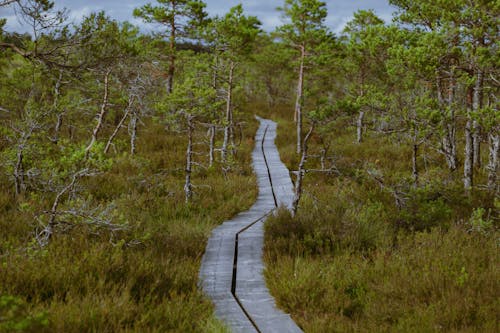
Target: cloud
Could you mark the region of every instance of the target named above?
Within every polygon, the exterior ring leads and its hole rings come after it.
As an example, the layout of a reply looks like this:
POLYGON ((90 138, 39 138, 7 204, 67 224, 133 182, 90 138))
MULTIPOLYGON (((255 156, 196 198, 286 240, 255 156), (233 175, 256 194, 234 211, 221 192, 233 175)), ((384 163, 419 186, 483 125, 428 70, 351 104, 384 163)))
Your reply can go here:
POLYGON ((7 22, 5 26, 5 30, 8 31, 23 31, 24 33, 24 28, 17 18, 14 14, 10 15, 5 15, 2 13, 1 17, 7 19, 7 22))
POLYGON ((69 15, 69 20, 73 22, 78 23, 82 21, 83 17, 88 16, 93 12, 98 11, 103 9, 96 7, 83 6, 85 7, 71 9, 69 15))
MULTIPOLYGON (((80 23, 82 17, 87 15, 94 11, 105 10, 109 16, 120 21, 128 21, 138 25, 146 31, 151 31, 151 25, 146 25, 140 20, 133 18, 132 13, 133 9, 141 6, 147 3, 157 3, 154 0, 57 0, 55 5, 59 8, 65 7, 70 10, 70 19, 80 23)), ((242 2, 246 14, 257 16, 263 24, 263 30, 270 31, 282 24, 280 13, 276 11, 276 7, 281 6, 285 0, 204 0, 207 4, 207 10, 210 15, 223 15, 232 7, 242 2)), ((326 0, 329 15, 326 21, 327 25, 336 33, 340 32, 358 9, 374 9, 375 13, 386 21, 390 21, 393 9, 389 5, 387 0, 326 0)), ((28 29, 22 26, 16 19, 12 8, 0 8, 0 17, 8 17, 7 31, 13 31, 23 32, 28 29)))

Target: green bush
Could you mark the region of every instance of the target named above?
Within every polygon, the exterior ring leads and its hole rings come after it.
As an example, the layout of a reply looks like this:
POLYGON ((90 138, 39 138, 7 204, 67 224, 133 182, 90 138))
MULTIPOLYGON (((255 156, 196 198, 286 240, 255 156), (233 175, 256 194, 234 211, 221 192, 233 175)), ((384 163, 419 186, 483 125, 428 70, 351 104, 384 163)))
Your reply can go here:
POLYGON ((22 300, 20 298, 8 295, 0 295, 0 332, 39 332, 45 329, 49 324, 47 312, 43 311, 34 313, 30 313, 28 305, 22 300))

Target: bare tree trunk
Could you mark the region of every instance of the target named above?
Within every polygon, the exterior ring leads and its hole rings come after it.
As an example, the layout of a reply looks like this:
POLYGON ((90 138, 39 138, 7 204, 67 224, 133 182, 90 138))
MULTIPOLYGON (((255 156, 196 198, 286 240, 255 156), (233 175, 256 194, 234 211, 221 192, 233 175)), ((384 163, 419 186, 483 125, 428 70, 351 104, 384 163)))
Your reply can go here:
POLYGON ((23 154, 24 148, 24 144, 20 144, 17 151, 16 158, 16 162, 13 173, 14 173, 15 187, 17 197, 18 196, 22 193, 25 187, 24 180, 24 173, 23 160, 24 156, 23 154))
POLYGON ((128 104, 125 112, 123 116, 120 120, 112 134, 108 140, 104 150, 104 154, 107 154, 112 143, 112 142, 116 136, 123 125, 130 112, 133 102, 133 97, 131 97, 128 102, 128 104))
MULTIPOLYGON (((63 117, 66 112, 66 110, 63 112, 59 113, 58 112, 56 116, 57 118, 56 123, 54 127, 54 135, 52 139, 50 140, 54 143, 57 144, 59 140, 59 133, 62 126, 63 118, 63 117)), ((60 94, 60 88, 63 74, 62 70, 60 70, 57 82, 56 83, 54 89, 54 95, 53 110, 57 112, 57 108, 60 94)))
POLYGON ((209 167, 212 167, 215 159, 214 157, 215 145, 215 141, 216 129, 215 125, 211 125, 209 129, 209 167))
POLYGON ((55 127, 54 128, 54 137, 52 138, 52 142, 56 144, 57 144, 59 140, 59 136, 60 130, 62 126, 63 122, 63 118, 67 111, 66 109, 64 112, 57 114, 57 118, 55 127))
POLYGON ((498 191, 498 181, 499 163, 500 141, 500 137, 498 133, 498 128, 491 130, 489 134, 489 162, 487 167, 488 171, 488 188, 491 190, 498 191))
POLYGON ((70 183, 60 191, 57 193, 56 197, 53 202, 50 212, 49 222, 47 224, 40 234, 37 235, 37 240, 40 246, 46 246, 53 234, 54 228, 58 222, 56 220, 58 208, 62 199, 63 195, 64 195, 74 187, 77 180, 83 173, 74 174, 70 183))
POLYGON ((186 153, 186 166, 185 173, 186 171, 184 188, 185 194, 185 200, 188 204, 192 197, 192 185, 191 181, 192 167, 192 157, 193 151, 192 153, 193 141, 193 134, 194 126, 192 122, 194 116, 188 115, 186 117, 188 128, 188 143, 186 153))
POLYGON ((136 112, 133 112, 132 117, 129 124, 130 142, 130 149, 131 155, 135 155, 136 151, 137 128, 137 116, 136 112))
POLYGON ((457 149, 456 140, 456 123, 454 105, 456 83, 452 72, 448 89, 448 97, 447 101, 443 98, 442 91, 442 80, 438 77, 437 82, 438 101, 441 106, 442 111, 444 135, 441 139, 441 147, 440 152, 444 154, 448 167, 451 171, 455 171, 458 167, 457 149), (446 110, 445 104, 447 104, 449 113, 446 110))
POLYGON ((218 80, 218 74, 219 58, 217 54, 215 54, 214 63, 215 63, 214 65, 212 79, 212 86, 214 90, 217 90, 218 86, 217 84, 218 80))
POLYGON ((305 45, 301 45, 300 52, 301 50, 300 60, 299 75, 297 89, 297 93, 295 107, 294 120, 297 125, 297 153, 301 153, 302 133, 302 111, 303 101, 304 79, 304 69, 305 55, 306 51, 305 49, 305 45))
MULTIPOLYGON (((475 119, 473 122, 473 133, 474 155, 474 167, 478 169, 481 168, 481 126, 475 119)), ((482 107, 483 93, 483 72, 480 70, 478 70, 475 83, 473 97, 473 110, 476 114, 482 107)))
POLYGON ((112 70, 108 70, 105 74, 104 81, 104 88, 103 101, 101 105, 101 109, 97 119, 97 123, 93 131, 91 141, 87 147, 85 151, 85 159, 89 158, 90 151, 97 139, 98 134, 102 127, 105 115, 106 115, 109 95, 109 77, 112 70))
POLYGON ((473 167, 474 151, 473 140, 472 125, 472 121, 470 113, 471 111, 472 94, 469 88, 467 99, 467 110, 468 108, 467 120, 465 128, 465 149, 464 172, 464 187, 467 192, 472 188, 473 184, 473 167))
POLYGON ((173 83, 175 71, 176 51, 176 27, 175 20, 176 19, 172 18, 170 24, 170 29, 171 29, 169 41, 170 54, 169 59, 168 75, 167 82, 167 92, 170 94, 173 90, 173 83))
POLYGON ((418 188, 419 184, 419 173, 417 161, 419 145, 414 141, 413 145, 412 162, 412 166, 413 184, 414 188, 418 188))
POLYGON ((302 193, 302 183, 305 172, 305 164, 308 157, 307 153, 308 147, 308 142, 313 132, 314 128, 314 122, 310 128, 304 139, 301 159, 298 168, 297 178, 295 184, 295 190, 294 197, 292 205, 292 213, 295 217, 298 207, 300 201, 302 193))
POLYGON ((361 143, 362 142, 364 121, 365 113, 364 111, 360 110, 359 113, 357 123, 357 143, 361 143))
POLYGON ((321 150, 320 155, 320 159, 321 169, 323 172, 326 168, 325 162, 328 149, 327 147, 323 147, 321 150))
POLYGON ((479 123, 475 120, 474 120, 472 124, 473 132, 473 144, 474 148, 473 153, 473 159, 474 167, 477 169, 481 168, 482 163, 481 158, 481 145, 482 129, 479 123))
POLYGON ((234 142, 234 137, 231 133, 233 124, 232 101, 232 96, 234 73, 235 64, 232 60, 230 63, 228 82, 228 87, 226 101, 226 123, 224 129, 224 134, 223 145, 221 151, 222 156, 222 161, 225 162, 227 157, 228 146, 232 136, 234 142))
POLYGON ((25 189, 25 184, 24 159, 24 153, 26 146, 32 135, 34 129, 36 125, 31 123, 28 130, 21 133, 21 137, 18 144, 17 148, 16 157, 16 162, 14 166, 13 175, 14 175, 15 187, 16 195, 20 195, 25 189))

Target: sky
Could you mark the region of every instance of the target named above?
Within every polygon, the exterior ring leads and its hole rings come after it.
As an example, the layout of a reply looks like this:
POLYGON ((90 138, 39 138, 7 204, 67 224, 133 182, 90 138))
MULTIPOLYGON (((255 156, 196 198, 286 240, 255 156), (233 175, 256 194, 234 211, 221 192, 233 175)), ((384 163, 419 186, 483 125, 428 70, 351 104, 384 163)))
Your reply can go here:
MULTIPOLYGON (((147 3, 155 3, 155 0, 55 0, 57 8, 66 7, 69 11, 70 20, 77 22, 83 17, 95 11, 105 10, 109 16, 120 21, 128 21, 139 26, 145 31, 151 30, 151 26, 146 24, 132 16, 133 9, 147 3)), ((207 7, 207 11, 211 16, 216 15, 223 15, 233 6, 242 3, 246 14, 257 16, 263 25, 263 29, 267 31, 271 31, 276 27, 282 24, 282 20, 278 11, 276 11, 276 7, 283 5, 284 0, 205 0, 207 7)), ((373 9, 377 15, 386 21, 390 21, 392 17, 393 8, 388 4, 388 0, 323 0, 327 3, 328 11, 328 17, 326 21, 327 25, 333 32, 338 33, 342 30, 346 23, 352 19, 353 13, 359 9, 373 9)), ((6 31, 26 32, 26 28, 16 19, 12 6, 0 7, 0 17, 7 18, 6 31)))

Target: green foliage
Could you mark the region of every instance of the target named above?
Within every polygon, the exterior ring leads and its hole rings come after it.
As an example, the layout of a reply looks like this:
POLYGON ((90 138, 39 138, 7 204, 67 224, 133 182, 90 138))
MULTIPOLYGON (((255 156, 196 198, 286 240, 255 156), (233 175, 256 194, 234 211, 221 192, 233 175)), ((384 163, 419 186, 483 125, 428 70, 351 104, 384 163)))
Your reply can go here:
POLYGON ((492 233, 494 230, 494 226, 493 222, 490 218, 491 211, 486 212, 485 208, 479 207, 473 211, 471 216, 468 222, 472 231, 475 232, 486 234, 492 233))
POLYGON ((207 23, 207 14, 205 11, 206 4, 200 0, 157 0, 158 5, 156 6, 149 3, 139 8, 134 8, 133 15, 136 17, 142 18, 146 23, 161 23, 167 31, 171 34, 179 35, 181 37, 186 37, 194 34, 196 29, 199 29, 207 23), (172 26, 175 26, 175 31, 172 31, 172 26))
MULTIPOLYGON (((93 331, 136 331, 225 332, 223 325, 214 318, 212 306, 197 288, 200 261, 210 232, 219 223, 250 206, 256 196, 250 166, 251 144, 244 146, 233 163, 234 172, 225 177, 216 169, 209 171, 195 170, 195 176, 207 185, 195 190, 193 203, 189 206, 184 205, 181 180, 175 170, 183 165, 184 141, 182 137, 164 130, 163 126, 148 124, 149 131, 140 136, 141 156, 124 155, 116 157, 112 166, 99 176, 83 180, 93 200, 104 203, 114 202, 113 213, 114 223, 128 223, 128 229, 114 232, 111 240, 108 234, 83 224, 78 227, 66 225, 66 231, 55 235, 50 244, 43 250, 29 244, 26 238, 32 235, 32 212, 36 212, 44 199, 40 194, 19 206, 0 195, 0 226, 3 231, 0 236, 0 294, 18 295, 29 300, 15 319, 9 320, 9 326, 30 317, 29 313, 44 313, 44 327, 32 322, 33 331, 59 331, 70 332, 93 331), (242 187, 252 189, 246 193, 241 192, 242 187), (29 254, 22 251, 29 245, 29 254)), ((252 142, 256 122, 251 121, 252 127, 245 131, 245 142, 252 142)), ((68 150, 68 159, 80 150, 76 146, 74 151, 68 150)))
POLYGON ((315 0, 285 0, 283 7, 278 7, 278 9, 289 22, 278 29, 280 34, 294 43, 298 45, 304 43, 310 44, 317 36, 323 32, 325 19, 326 19, 327 13, 326 2, 315 0))
MULTIPOLYGON (((304 195, 295 218, 285 211, 267 220, 265 241, 266 281, 281 308, 289 312, 304 331, 318 332, 355 331, 377 332, 432 331, 438 327, 446 331, 495 331, 497 302, 494 296, 499 288, 497 238, 495 200, 491 193, 479 191, 469 196, 464 194, 458 175, 450 174, 443 166, 438 154, 432 149, 422 147, 427 160, 421 174, 421 185, 416 188, 409 185, 408 161, 411 153, 407 146, 393 139, 376 134, 367 135, 362 146, 353 142, 351 129, 338 117, 322 128, 321 137, 313 136, 309 144, 310 154, 308 168, 316 170, 321 169, 318 157, 326 142, 330 147, 330 157, 335 167, 332 172, 308 173, 304 179, 304 195), (366 169, 377 169, 380 183, 367 174, 366 169), (396 206, 396 195, 401 201, 396 206)), ((286 108, 277 108, 273 115, 280 119, 276 141, 282 157, 291 169, 298 163, 293 140, 293 123, 286 114, 286 108)), ((359 106, 351 99, 342 99, 333 108, 356 111, 359 106)), ((420 116, 433 117, 431 108, 421 108, 420 116)), ((431 100, 419 100, 420 105, 432 105, 431 100)))
POLYGON ((496 308, 498 303, 494 296, 499 291, 497 263, 499 259, 494 237, 478 239, 457 228, 453 228, 445 234, 438 230, 398 238, 398 247, 386 246, 380 247, 369 255, 349 252, 333 256, 311 257, 292 257, 284 254, 275 261, 268 258, 267 281, 279 304, 292 314, 304 331, 321 332, 351 331, 390 332, 413 331, 433 331, 437 328, 446 331, 475 331, 494 332, 496 328, 496 308))
POLYGON ((243 7, 240 3, 239 5, 232 7, 226 15, 222 17, 218 17, 214 18, 207 28, 207 40, 213 44, 214 51, 222 57, 236 61, 242 57, 248 56, 253 49, 256 38, 260 31, 261 22, 254 16, 244 16, 243 7))
POLYGON ((408 196, 406 207, 402 211, 400 216, 401 222, 401 226, 417 231, 427 230, 433 227, 442 227, 447 228, 452 212, 451 207, 446 203, 444 198, 439 189, 428 187, 422 187, 411 191, 408 196))
POLYGON ((6 295, 0 295, 0 332, 39 332, 44 330, 49 324, 48 317, 46 312, 41 312, 33 314, 29 314, 27 303, 17 297, 6 295))
MULTIPOLYGON (((314 0, 286 0, 280 9, 286 23, 271 34, 262 33, 257 17, 245 15, 242 4, 230 9, 227 14, 208 19, 202 0, 159 0, 136 9, 133 14, 146 22, 162 24, 161 33, 144 36, 136 26, 116 21, 102 12, 90 14, 72 28, 64 24, 65 12, 55 10, 53 1, 32 0, 13 3, 25 5, 23 22, 29 22, 34 35, 5 32, 5 19, 0 19, 0 187, 0 317, 0 331, 102 332, 226 332, 197 286, 199 265, 207 239, 215 225, 251 205, 256 195, 250 160, 255 128, 254 113, 279 120, 278 143, 283 161, 294 171, 300 157, 295 152, 295 126, 289 114, 296 92, 297 60, 304 60, 303 115, 316 126, 310 140, 303 197, 295 217, 282 210, 266 224, 267 280, 280 305, 292 314, 306 331, 495 331, 498 325, 498 200, 491 185, 487 191, 480 184, 464 194, 460 172, 447 170, 442 155, 447 141, 455 143, 456 159, 462 162, 464 117, 478 124, 473 135, 493 141, 498 131, 497 89, 499 5, 495 1, 390 0, 399 10, 394 24, 387 24, 372 11, 358 11, 338 38, 326 28, 326 2, 314 0), (222 146, 221 127, 239 141, 238 152, 222 163, 217 157, 207 169, 210 133, 215 133, 213 148, 222 146), (188 125, 192 130, 194 198, 187 205, 182 191, 187 137, 180 134, 188 125), (40 249, 40 230, 53 222, 51 241, 40 249), (353 143, 355 123, 365 140, 353 143), (114 222, 117 229, 106 233, 100 225, 114 222), (87 157, 85 149, 93 132, 96 139, 87 157), (173 92, 171 82, 175 71, 177 83, 173 92), (96 129, 96 114, 103 123, 96 129), (108 139, 111 149, 104 153, 108 139)), ((494 181, 496 165, 474 168, 475 184, 494 181)), ((489 153, 482 148, 481 161, 489 153)))
POLYGON ((121 24, 107 16, 104 11, 97 13, 93 13, 83 19, 82 23, 77 28, 77 33, 83 40, 81 52, 81 57, 87 61, 93 61, 95 66, 105 67, 110 65, 120 58, 133 57, 139 53, 141 47, 138 42, 138 36, 139 30, 135 27, 128 23, 121 24))

